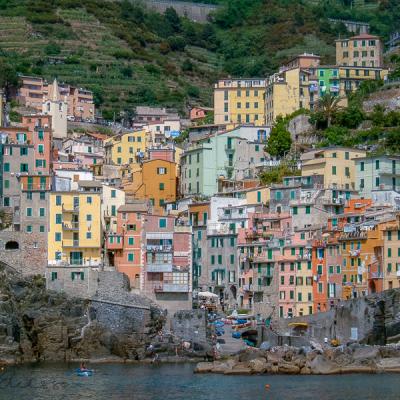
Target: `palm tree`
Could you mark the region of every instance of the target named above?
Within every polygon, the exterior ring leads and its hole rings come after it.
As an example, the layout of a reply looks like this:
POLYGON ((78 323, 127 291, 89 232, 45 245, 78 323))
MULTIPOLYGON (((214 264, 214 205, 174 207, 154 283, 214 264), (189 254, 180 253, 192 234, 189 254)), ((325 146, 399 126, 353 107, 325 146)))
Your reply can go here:
POLYGON ((317 110, 323 114, 327 122, 327 127, 330 127, 331 125, 333 115, 342 107, 339 104, 342 99, 342 98, 338 96, 334 96, 329 93, 325 93, 318 101, 317 110))

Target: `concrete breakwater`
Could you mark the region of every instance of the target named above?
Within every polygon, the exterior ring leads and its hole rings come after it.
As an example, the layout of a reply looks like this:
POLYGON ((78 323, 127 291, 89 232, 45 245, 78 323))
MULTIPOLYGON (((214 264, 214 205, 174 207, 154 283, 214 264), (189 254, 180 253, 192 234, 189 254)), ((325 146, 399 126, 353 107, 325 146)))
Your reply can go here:
POLYGON ((195 369, 194 373, 214 373, 228 375, 273 374, 331 375, 336 374, 361 373, 400 373, 400 345, 376 346, 369 346, 357 344, 352 344, 348 346, 341 346, 336 348, 316 349, 295 348, 287 346, 275 347, 269 350, 247 349, 227 359, 210 362, 199 362, 195 369))

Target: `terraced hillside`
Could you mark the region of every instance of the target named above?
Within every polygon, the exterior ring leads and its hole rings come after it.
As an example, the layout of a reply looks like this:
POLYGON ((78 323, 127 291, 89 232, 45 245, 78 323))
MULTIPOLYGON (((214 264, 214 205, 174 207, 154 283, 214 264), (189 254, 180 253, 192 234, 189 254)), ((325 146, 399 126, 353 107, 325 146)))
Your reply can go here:
POLYGON ((207 104, 211 98, 211 85, 218 73, 218 57, 204 48, 187 45, 183 51, 175 51, 168 49, 168 54, 160 54, 158 38, 153 38, 154 43, 134 51, 127 41, 117 37, 111 28, 83 9, 57 9, 57 15, 63 23, 56 27, 56 35, 52 36, 46 32, 39 32, 36 26, 23 17, 0 17, 0 49, 14 65, 18 65, 18 72, 41 75, 49 79, 56 77, 62 81, 92 89, 95 93, 97 101, 102 104, 103 115, 110 118, 115 111, 132 109, 135 104, 161 104, 182 110, 190 104, 207 104))

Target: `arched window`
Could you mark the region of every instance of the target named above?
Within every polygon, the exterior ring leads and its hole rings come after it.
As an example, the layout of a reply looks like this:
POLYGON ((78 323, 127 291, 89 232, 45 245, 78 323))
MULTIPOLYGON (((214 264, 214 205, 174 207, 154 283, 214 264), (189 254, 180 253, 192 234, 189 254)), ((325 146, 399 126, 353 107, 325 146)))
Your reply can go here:
POLYGON ((19 249, 19 243, 15 241, 8 241, 5 246, 5 250, 15 250, 19 249))

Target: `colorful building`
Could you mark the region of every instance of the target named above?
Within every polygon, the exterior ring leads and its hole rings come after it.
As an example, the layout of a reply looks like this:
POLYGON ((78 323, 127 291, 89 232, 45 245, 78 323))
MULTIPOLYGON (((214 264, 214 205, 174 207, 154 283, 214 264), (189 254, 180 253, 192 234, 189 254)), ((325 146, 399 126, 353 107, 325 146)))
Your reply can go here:
POLYGON ((235 124, 253 124, 257 126, 261 126, 265 125, 265 79, 251 78, 253 79, 220 79, 214 86, 214 124, 234 123, 235 124))
POLYGON ((99 193, 80 191, 69 191, 67 192, 53 192, 50 194, 49 217, 48 250, 48 262, 49 266, 68 266, 99 267, 102 263, 102 240, 101 217, 101 196, 99 193))
POLYGON ((146 295, 156 300, 160 306, 166 308, 173 314, 174 311, 192 308, 192 228, 172 216, 146 215, 144 222, 144 232, 143 245, 145 250, 144 259, 143 277, 141 288, 146 295))
POLYGON ((316 73, 320 61, 320 57, 312 54, 304 54, 296 57, 280 68, 279 72, 269 77, 266 86, 266 95, 265 99, 266 109, 266 125, 272 125, 278 116, 284 117, 300 109, 313 109, 318 99, 318 85, 316 73))
POLYGON ((340 66, 349 66, 366 67, 379 68, 383 67, 383 54, 384 44, 378 36, 371 35, 366 33, 364 33, 345 39, 336 39, 336 64, 340 66))
POLYGON ((120 165, 125 165, 135 163, 139 163, 144 157, 147 144, 146 139, 147 137, 145 129, 136 131, 116 136, 113 137, 104 141, 105 159, 105 164, 120 165))
POLYGON ((124 273, 129 277, 131 288, 140 289, 140 277, 143 272, 144 258, 145 251, 142 245, 143 241, 143 224, 147 218, 148 206, 147 202, 137 202, 123 205, 118 208, 116 230, 114 231, 107 230, 106 246, 108 262, 120 272, 124 273))
POLYGON ((174 162, 158 159, 151 160, 147 160, 137 166, 133 166, 129 182, 124 184, 124 191, 129 195, 138 200, 149 200, 153 208, 154 212, 160 212, 164 210, 165 203, 169 202, 173 202, 176 200, 177 188, 176 163, 174 162))
POLYGON ((329 148, 323 148, 306 152, 301 155, 302 166, 301 171, 303 177, 305 176, 320 175, 324 176, 324 188, 350 189, 354 190, 356 186, 355 165, 355 159, 366 156, 366 151, 351 148, 337 147, 331 147, 329 148))
POLYGON ((365 198, 370 198, 372 194, 372 191, 381 190, 392 190, 400 193, 400 156, 389 156, 383 155, 381 156, 356 158, 355 162, 356 168, 355 167, 356 179, 356 189, 359 190, 361 196, 365 198))

